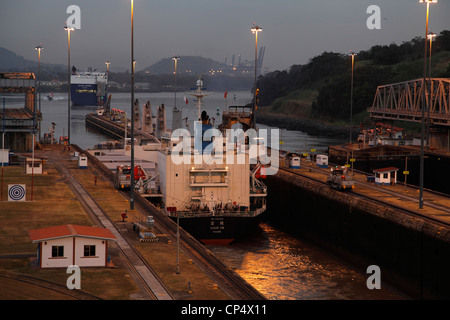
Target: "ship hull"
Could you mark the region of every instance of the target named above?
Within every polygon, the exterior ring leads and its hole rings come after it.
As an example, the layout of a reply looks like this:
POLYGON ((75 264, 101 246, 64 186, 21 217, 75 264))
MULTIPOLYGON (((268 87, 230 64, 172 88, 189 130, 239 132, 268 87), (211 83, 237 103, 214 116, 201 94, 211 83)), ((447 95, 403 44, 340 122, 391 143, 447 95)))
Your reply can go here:
MULTIPOLYGON (((224 245, 229 244, 241 238, 250 231, 257 226, 261 216, 224 216, 216 215, 214 216, 190 217, 180 217, 179 222, 181 227, 195 238, 204 244, 213 244, 224 245)), ((171 215, 172 221, 177 222, 177 218, 171 215)))
POLYGON ((97 95, 97 84, 71 84, 71 100, 73 105, 84 106, 98 106, 97 95))

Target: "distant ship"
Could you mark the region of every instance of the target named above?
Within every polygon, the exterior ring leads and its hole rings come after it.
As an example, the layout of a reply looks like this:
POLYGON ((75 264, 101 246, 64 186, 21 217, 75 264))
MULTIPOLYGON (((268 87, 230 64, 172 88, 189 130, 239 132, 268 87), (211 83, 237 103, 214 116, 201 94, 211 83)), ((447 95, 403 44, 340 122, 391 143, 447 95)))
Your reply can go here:
POLYGON ((72 69, 71 82, 71 100, 73 105, 86 106, 103 106, 106 100, 107 90, 107 73, 94 71, 89 70, 85 72, 78 72, 74 66, 72 69))

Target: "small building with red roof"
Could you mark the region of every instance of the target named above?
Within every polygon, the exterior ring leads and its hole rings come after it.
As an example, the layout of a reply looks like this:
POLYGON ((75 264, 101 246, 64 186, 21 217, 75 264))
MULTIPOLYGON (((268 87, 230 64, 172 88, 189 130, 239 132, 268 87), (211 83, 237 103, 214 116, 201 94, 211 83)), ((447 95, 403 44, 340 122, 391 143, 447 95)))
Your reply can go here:
POLYGON ((107 253, 108 245, 108 241, 116 241, 116 237, 109 229, 68 224, 64 225, 32 230, 28 231, 31 241, 38 244, 37 252, 38 264, 40 268, 66 268, 71 265, 75 265, 81 267, 106 267, 108 263, 108 257, 107 253))
POLYGON ((400 168, 392 167, 388 167, 386 168, 374 169, 373 171, 375 174, 375 183, 383 185, 386 184, 396 184, 397 182, 397 172, 400 168))

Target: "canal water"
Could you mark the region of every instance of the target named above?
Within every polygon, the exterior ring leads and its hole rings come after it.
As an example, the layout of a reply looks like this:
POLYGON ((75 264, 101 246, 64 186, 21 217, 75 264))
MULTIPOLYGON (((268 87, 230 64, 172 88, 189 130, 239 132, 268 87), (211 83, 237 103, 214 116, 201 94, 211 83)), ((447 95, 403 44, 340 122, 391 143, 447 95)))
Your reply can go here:
MULTIPOLYGON (((380 290, 367 288, 366 281, 370 275, 363 270, 359 270, 330 253, 302 239, 284 232, 269 224, 262 222, 253 232, 243 239, 226 246, 208 246, 208 248, 226 264, 267 297, 272 300, 386 300, 409 299, 405 295, 383 283, 380 290)), ((55 92, 53 101, 47 100, 47 94, 41 93, 41 108, 43 116, 41 135, 49 131, 50 126, 55 123, 55 137, 67 136, 68 120, 67 94, 55 92)), ((335 139, 327 137, 311 136, 302 132, 282 129, 280 135, 283 150, 304 152, 315 148, 317 152, 325 152, 329 145, 343 143, 342 139, 335 139)), ((84 107, 72 106, 71 111, 71 142, 85 149, 107 140, 104 136, 85 127, 85 115, 95 111, 96 107, 84 107)), ((251 102, 251 94, 247 92, 228 92, 228 100, 224 100, 224 92, 218 92, 204 98, 204 107, 211 118, 220 119, 222 110, 231 105, 244 105, 251 102)), ((154 112, 161 103, 166 105, 167 127, 171 127, 172 116, 171 112, 174 104, 174 93, 134 93, 141 106, 149 100, 154 112)), ((191 129, 198 114, 194 99, 182 92, 177 92, 177 107, 181 109, 191 129), (187 105, 184 99, 185 95, 188 100, 187 105)), ((112 107, 123 110, 130 114, 130 93, 112 93, 112 107)), ((21 95, 6 96, 6 108, 21 107, 24 103, 21 95)), ((268 126, 258 125, 259 128, 272 129, 268 126)))

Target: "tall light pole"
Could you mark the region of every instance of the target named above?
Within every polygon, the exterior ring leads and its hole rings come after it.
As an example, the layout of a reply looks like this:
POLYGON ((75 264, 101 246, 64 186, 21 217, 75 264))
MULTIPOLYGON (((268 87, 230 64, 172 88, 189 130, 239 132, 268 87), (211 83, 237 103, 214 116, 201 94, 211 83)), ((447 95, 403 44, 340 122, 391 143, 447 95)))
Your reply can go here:
POLYGON ((430 42, 429 53, 430 53, 429 58, 429 77, 431 80, 431 61, 432 45, 433 40, 437 35, 434 33, 429 33, 427 37, 427 38, 430 42))
POLYGON ((177 110, 176 101, 177 85, 177 63, 180 58, 180 57, 175 56, 171 59, 174 60, 174 65, 175 69, 174 73, 175 77, 175 84, 174 93, 175 97, 174 106, 174 110, 177 110))
POLYGON ((256 119, 257 99, 257 44, 258 32, 262 32, 262 28, 259 27, 254 24, 252 28, 251 29, 252 33, 255 34, 255 70, 254 89, 254 101, 252 113, 252 119, 253 128, 256 128, 256 119))
MULTIPOLYGON (((41 50, 43 50, 42 43, 38 46, 34 48, 38 51, 38 78, 39 76, 38 85, 38 93, 39 105, 38 110, 39 108, 39 112, 41 115, 41 92, 40 88, 41 80, 41 68, 40 64, 41 58, 41 50)), ((39 122, 38 127, 39 137, 39 141, 41 138, 41 122, 39 122)))
POLYGON ((70 115, 71 97, 71 77, 70 58, 70 32, 75 30, 73 28, 66 26, 63 28, 67 31, 68 39, 68 145, 70 145, 70 115))
POLYGON ((421 142, 420 163, 419 186, 419 209, 423 209, 423 198, 424 176, 424 129, 426 101, 426 84, 427 52, 427 41, 428 31, 429 11, 429 7, 430 3, 437 3, 437 0, 420 0, 419 3, 426 3, 427 7, 426 14, 426 27, 425 40, 424 63, 423 83, 422 90, 423 91, 422 98, 422 110, 421 133, 421 142))
MULTIPOLYGON (((429 72, 430 92, 430 97, 429 99, 430 103, 432 102, 433 92, 433 86, 431 80, 431 64, 432 44, 433 40, 436 36, 437 35, 433 33, 429 33, 427 37, 430 43, 429 52, 429 69, 428 74, 429 72)), ((426 141, 427 150, 429 150, 430 127, 431 126, 430 117, 430 109, 431 105, 432 104, 430 104, 427 110, 427 143, 426 141)))
MULTIPOLYGON (((105 88, 105 94, 103 104, 103 109, 105 112, 106 113, 110 111, 105 109, 108 107, 107 106, 108 96, 108 90, 109 72, 109 68, 110 62, 108 59, 105 63, 107 67, 106 71, 105 88)), ((126 145, 126 144, 127 143, 123 144, 126 145)))
POLYGON ((108 61, 105 61, 105 63, 107 67, 107 77, 109 73, 109 69, 110 61, 106 60, 108 61))
POLYGON ((134 210, 134 151, 134 87, 135 77, 134 72, 135 74, 134 47, 134 0, 131 0, 131 137, 130 135, 131 141, 131 161, 130 194, 130 210, 134 210))
POLYGON ((353 100, 353 84, 354 66, 354 57, 357 54, 351 51, 350 53, 352 60, 352 64, 351 83, 351 92, 350 111, 350 132, 349 143, 351 146, 352 142, 352 124, 353 126, 352 118, 353 100))
MULTIPOLYGON (((177 231, 176 235, 177 247, 177 257, 176 270, 176 274, 180 274, 180 233, 179 218, 179 214, 177 211, 177 231)), ((174 110, 177 110, 176 103, 177 83, 177 64, 180 57, 176 56, 173 56, 172 59, 174 62, 174 77, 175 81, 174 94, 174 110)), ((174 118, 173 121, 175 120, 174 118)))

